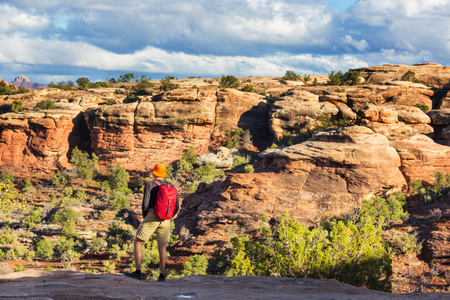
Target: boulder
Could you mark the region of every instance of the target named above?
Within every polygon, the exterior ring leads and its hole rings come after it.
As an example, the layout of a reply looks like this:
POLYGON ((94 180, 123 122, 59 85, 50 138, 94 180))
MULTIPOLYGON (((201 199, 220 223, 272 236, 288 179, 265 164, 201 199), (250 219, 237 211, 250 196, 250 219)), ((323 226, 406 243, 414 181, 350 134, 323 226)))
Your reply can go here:
POLYGON ((236 149, 229 149, 225 147, 219 147, 216 151, 202 155, 197 157, 197 164, 201 166, 202 165, 213 163, 215 164, 216 168, 231 168, 233 164, 233 156, 242 156, 240 152, 236 149))
POLYGON ((390 144, 396 149, 401 159, 401 166, 400 168, 408 183, 418 180, 425 184, 432 184, 435 178, 436 173, 441 172, 445 174, 450 172, 450 147, 435 143, 432 139, 424 135, 417 134, 412 136, 400 136, 392 137, 390 144))

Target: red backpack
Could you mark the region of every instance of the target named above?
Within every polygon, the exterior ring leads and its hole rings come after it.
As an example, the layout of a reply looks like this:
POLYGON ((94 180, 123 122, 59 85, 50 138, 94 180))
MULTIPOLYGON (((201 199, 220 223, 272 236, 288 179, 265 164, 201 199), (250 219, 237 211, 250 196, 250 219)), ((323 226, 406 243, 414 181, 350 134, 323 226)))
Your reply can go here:
POLYGON ((177 189, 169 183, 166 185, 162 185, 159 181, 155 180, 153 181, 159 188, 157 194, 156 203, 153 209, 155 214, 158 218, 167 220, 172 218, 174 214, 176 208, 177 196, 177 189))

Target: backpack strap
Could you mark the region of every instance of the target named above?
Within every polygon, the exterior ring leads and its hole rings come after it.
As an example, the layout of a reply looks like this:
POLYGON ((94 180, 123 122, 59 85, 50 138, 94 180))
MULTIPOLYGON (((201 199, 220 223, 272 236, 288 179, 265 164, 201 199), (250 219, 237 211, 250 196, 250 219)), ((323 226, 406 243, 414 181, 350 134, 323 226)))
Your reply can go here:
POLYGON ((164 186, 171 187, 172 185, 168 182, 167 181, 166 185, 161 184, 158 180, 154 180, 151 182, 154 182, 158 187, 162 185, 164 186))

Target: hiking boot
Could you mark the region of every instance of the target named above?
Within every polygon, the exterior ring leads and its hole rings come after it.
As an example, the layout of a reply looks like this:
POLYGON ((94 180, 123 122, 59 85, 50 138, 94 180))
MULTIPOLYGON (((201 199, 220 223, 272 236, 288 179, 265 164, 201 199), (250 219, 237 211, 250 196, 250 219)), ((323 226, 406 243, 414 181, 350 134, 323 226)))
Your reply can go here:
POLYGON ((138 273, 135 271, 133 272, 125 272, 124 274, 125 276, 140 280, 145 279, 145 278, 144 274, 140 273, 138 273))
POLYGON ((160 274, 160 275, 157 281, 165 281, 165 278, 164 274, 160 274))

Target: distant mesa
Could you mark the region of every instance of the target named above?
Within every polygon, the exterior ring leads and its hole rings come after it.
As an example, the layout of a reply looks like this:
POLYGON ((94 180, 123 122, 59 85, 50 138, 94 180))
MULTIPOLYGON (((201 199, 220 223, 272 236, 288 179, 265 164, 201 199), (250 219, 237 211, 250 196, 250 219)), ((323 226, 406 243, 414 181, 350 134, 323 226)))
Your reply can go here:
POLYGON ((22 75, 20 75, 11 83, 13 84, 17 87, 21 86, 27 89, 44 88, 48 88, 48 85, 44 84, 35 83, 31 82, 28 78, 22 75))

